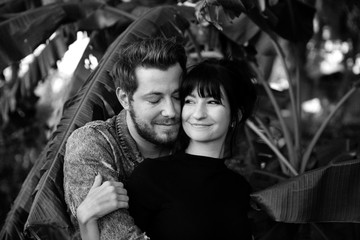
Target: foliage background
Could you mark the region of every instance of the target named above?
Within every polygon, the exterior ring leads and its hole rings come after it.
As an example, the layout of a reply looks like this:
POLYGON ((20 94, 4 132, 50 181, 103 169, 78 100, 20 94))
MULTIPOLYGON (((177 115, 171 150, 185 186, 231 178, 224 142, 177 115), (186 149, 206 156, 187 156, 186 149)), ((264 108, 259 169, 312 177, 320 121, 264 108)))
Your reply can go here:
MULTIPOLYGON (((2 74, 0 89, 1 117, 0 152, 0 203, 2 207, 0 213, 0 227, 4 220, 12 202, 16 196, 27 174, 44 148, 62 113, 62 103, 74 94, 90 72, 77 69, 74 76, 59 76, 53 63, 50 71, 42 74, 37 82, 31 82, 31 77, 5 77, 6 72, 2 74), (54 78, 60 78, 70 83, 63 91, 56 94, 51 94, 51 83, 54 78), (35 92, 41 84, 45 94, 40 95, 35 92)), ((305 61, 301 64, 305 67, 299 71, 306 71, 302 80, 302 102, 318 95, 324 110, 317 114, 304 114, 303 139, 309 139, 334 106, 344 92, 350 82, 357 80, 359 73, 350 71, 355 65, 359 58, 359 3, 355 1, 344 1, 340 3, 332 0, 306 1, 317 8, 319 31, 316 31, 303 52, 305 61), (324 73, 319 71, 321 62, 324 58, 324 52, 329 52, 325 40, 351 43, 351 49, 340 64, 332 66, 332 72, 324 73)), ((360 109, 357 104, 360 94, 355 94, 344 108, 339 111, 323 134, 319 146, 314 151, 312 162, 313 167, 324 165, 320 160, 329 158, 341 152, 359 152, 360 120, 360 109)), ((130 23, 122 20, 122 24, 113 25, 109 23, 98 31, 93 31, 91 37, 98 40, 93 42, 93 55, 101 54, 106 50, 101 48, 101 42, 105 47, 115 38, 110 34, 117 28, 116 32, 120 32, 130 23)), ((258 44, 256 50, 264 57, 258 60, 260 66, 276 66, 270 69, 262 69, 268 78, 279 79, 284 74, 278 64, 271 51, 267 52, 266 45, 258 44), (273 64, 267 65, 267 61, 273 64)), ((123 10, 133 9, 132 15, 140 14, 146 9, 155 5, 172 4, 177 1, 131 1, 133 3, 121 6, 123 10)), ((199 28, 196 36, 202 48, 212 53, 215 37, 205 31, 213 32, 206 28, 199 28)), ((266 166, 267 170, 277 169, 281 166, 271 161, 273 154, 264 154, 269 150, 258 144, 260 155, 256 156, 257 164, 266 166)), ((53 1, 32 1, 27 7, 36 7, 53 1)), ((287 48, 287 43, 283 42, 283 47, 288 50, 287 56, 291 56, 291 48, 287 48)), ((109 5, 116 6, 122 1, 107 1, 109 5)), ((64 34, 69 41, 74 41, 75 36, 64 34)), ((11 68, 13 74, 18 67, 15 63, 11 68)), ((7 1, 1 1, 2 6, 10 6, 7 1)), ((230 37, 240 37, 230 30, 230 37)), ((2 21, 7 18, 3 7, 2 21)), ((82 61, 90 60, 86 54, 82 61)), ((13 0, 13 5, 23 2, 13 0)), ((293 61, 289 60, 290 69, 293 61)), ((273 132, 276 136, 276 125, 273 132)), ((286 99, 282 104, 286 107, 286 99)), ((257 1, 261 3, 272 1, 257 1)))

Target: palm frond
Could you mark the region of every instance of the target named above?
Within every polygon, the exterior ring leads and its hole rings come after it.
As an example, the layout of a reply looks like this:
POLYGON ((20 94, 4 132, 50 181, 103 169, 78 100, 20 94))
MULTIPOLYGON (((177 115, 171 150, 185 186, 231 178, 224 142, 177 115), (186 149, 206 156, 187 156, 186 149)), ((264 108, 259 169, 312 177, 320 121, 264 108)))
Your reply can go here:
MULTIPOLYGON (((40 172, 37 170, 41 168, 41 162, 37 160, 23 183, 22 187, 17 196, 5 220, 5 223, 0 233, 0 240, 20 240, 25 239, 23 228, 25 223, 32 203, 33 197, 33 191, 38 183, 40 176, 40 172)), ((46 152, 44 150, 39 157, 40 160, 46 152)))
POLYGON ((0 70, 2 70, 6 67, 32 53, 40 44, 45 42, 61 25, 74 22, 87 17, 97 9, 103 5, 96 2, 90 2, 88 3, 60 3, 47 5, 16 14, 9 19, 0 23, 0 70))
POLYGON ((360 158, 353 160, 349 160, 336 162, 320 168, 307 172, 276 185, 251 194, 252 199, 272 218, 276 221, 291 223, 328 222, 343 222, 360 223, 360 177, 359 173, 360 169, 360 158))

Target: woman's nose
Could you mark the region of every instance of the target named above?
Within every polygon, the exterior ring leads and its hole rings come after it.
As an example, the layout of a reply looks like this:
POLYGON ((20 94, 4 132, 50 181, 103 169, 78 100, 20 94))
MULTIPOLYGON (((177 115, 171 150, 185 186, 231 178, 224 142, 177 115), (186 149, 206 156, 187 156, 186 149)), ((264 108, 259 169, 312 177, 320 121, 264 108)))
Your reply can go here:
POLYGON ((195 108, 193 114, 192 114, 194 118, 198 119, 205 118, 207 115, 206 107, 202 103, 198 103, 195 108))

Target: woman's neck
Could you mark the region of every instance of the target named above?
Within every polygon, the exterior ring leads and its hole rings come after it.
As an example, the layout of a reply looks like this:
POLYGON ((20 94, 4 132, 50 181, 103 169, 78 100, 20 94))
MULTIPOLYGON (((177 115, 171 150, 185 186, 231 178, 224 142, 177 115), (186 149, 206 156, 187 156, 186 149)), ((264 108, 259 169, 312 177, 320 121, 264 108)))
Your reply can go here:
POLYGON ((224 152, 224 143, 222 144, 217 143, 219 142, 210 143, 206 142, 202 142, 190 141, 189 145, 188 146, 185 151, 186 153, 194 155, 203 156, 214 158, 223 158, 224 152))

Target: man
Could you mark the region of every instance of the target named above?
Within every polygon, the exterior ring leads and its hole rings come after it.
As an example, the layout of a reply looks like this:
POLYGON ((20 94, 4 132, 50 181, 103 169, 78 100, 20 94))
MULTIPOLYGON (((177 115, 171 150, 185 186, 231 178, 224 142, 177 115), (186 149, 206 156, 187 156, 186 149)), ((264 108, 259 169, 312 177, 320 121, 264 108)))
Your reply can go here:
POLYGON ((124 109, 116 116, 106 121, 94 121, 74 131, 67 141, 64 163, 64 182, 65 200, 75 218, 74 223, 76 227, 79 220, 81 234, 83 238, 120 239, 146 239, 144 235, 140 233, 126 209, 128 198, 121 182, 125 183, 134 168, 145 158, 153 158, 170 154, 171 148, 177 137, 180 124, 180 102, 178 89, 182 75, 186 70, 186 56, 184 48, 172 40, 157 38, 136 41, 122 47, 119 58, 111 73, 117 85, 116 94, 124 109), (87 227, 97 223, 101 232, 89 232, 87 227))

